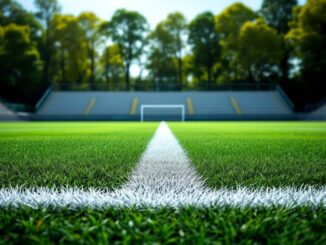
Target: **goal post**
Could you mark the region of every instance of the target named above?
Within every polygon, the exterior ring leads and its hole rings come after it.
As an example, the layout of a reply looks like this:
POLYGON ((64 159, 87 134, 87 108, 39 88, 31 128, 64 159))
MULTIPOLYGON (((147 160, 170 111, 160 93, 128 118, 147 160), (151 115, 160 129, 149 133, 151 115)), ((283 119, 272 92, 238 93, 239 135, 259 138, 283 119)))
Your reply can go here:
POLYGON ((141 122, 145 121, 144 120, 144 114, 146 109, 154 109, 152 108, 161 109, 180 109, 181 113, 181 119, 184 123, 185 119, 185 105, 151 105, 147 104, 145 105, 141 105, 141 114, 140 112, 141 122))

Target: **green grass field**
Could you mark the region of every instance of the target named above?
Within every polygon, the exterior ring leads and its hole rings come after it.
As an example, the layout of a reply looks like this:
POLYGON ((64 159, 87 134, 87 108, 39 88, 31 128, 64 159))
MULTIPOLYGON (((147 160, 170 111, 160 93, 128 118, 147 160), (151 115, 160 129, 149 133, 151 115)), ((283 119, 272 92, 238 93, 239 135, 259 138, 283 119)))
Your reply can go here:
MULTIPOLYGON (((326 244, 326 213, 324 207, 314 208, 305 207, 288 209, 272 207, 266 208, 201 208, 185 207, 180 209, 170 208, 156 209, 140 208, 93 210, 44 209, 12 208, 0 208, 0 244, 51 244, 64 243, 121 244, 151 244, 155 243, 172 244, 178 243, 191 244, 308 244, 326 244)), ((120 186, 127 179, 157 127, 157 123, 0 123, 0 187, 19 186, 29 187, 46 186, 108 187, 112 188, 120 186)), ((213 188, 243 186, 259 187, 264 186, 299 186, 303 185, 326 186, 326 123, 241 123, 190 123, 169 123, 170 127, 187 152, 194 166, 206 181, 207 185, 213 188)))
POLYGON ((326 123, 301 122, 279 123, 238 123, 187 123, 186 124, 174 123, 168 124, 187 152, 194 165, 206 181, 207 185, 215 188, 228 186, 227 187, 245 186, 258 187, 264 186, 271 187, 294 186, 307 185, 320 186, 326 184, 326 123))
POLYGON ((157 123, 148 124, 128 123, 0 123, 0 187, 17 186, 31 187, 38 186, 66 186, 91 187, 106 187, 113 188, 121 185, 127 178, 137 162, 157 127, 157 123))

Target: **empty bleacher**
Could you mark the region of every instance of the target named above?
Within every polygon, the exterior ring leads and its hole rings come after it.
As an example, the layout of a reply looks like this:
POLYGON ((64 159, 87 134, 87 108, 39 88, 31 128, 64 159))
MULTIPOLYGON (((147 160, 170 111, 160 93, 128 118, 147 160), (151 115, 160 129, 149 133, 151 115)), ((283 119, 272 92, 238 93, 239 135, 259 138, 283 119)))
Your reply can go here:
MULTIPOLYGON (((38 111, 36 115, 40 117, 71 117, 77 118, 88 117, 100 117, 104 119, 135 119, 139 118, 141 105, 184 105, 186 109, 186 115, 188 119, 205 119, 241 117, 253 117, 257 116, 264 117, 278 117, 287 116, 292 114, 292 110, 286 99, 276 90, 274 91, 240 91, 196 92, 71 92, 55 91, 51 92, 38 111)), ((181 112, 176 109, 169 110, 159 109, 150 109, 150 113, 158 115, 177 114, 181 112)))
POLYGON ((318 108, 310 113, 307 114, 305 118, 307 120, 326 120, 326 103, 323 104, 318 108))
POLYGON ((14 115, 14 113, 10 110, 2 103, 0 101, 0 115, 14 115))
POLYGON ((5 120, 16 120, 17 118, 16 113, 9 109, 4 103, 0 102, 0 121, 5 120))

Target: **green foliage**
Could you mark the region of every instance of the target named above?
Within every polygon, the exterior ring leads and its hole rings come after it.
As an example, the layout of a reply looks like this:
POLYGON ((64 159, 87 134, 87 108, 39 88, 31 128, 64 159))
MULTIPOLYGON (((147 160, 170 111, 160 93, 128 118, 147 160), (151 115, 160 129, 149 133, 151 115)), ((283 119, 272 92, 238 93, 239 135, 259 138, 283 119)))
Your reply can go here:
POLYGON ((178 80, 177 65, 175 61, 175 57, 174 38, 171 33, 167 30, 165 22, 160 22, 157 26, 154 31, 150 35, 150 46, 149 63, 148 67, 150 71, 150 75, 158 86, 165 83, 170 83, 178 80))
POLYGON ((52 69, 53 62, 53 58, 55 51, 54 41, 51 34, 54 30, 51 24, 54 17, 60 10, 61 8, 58 3, 58 0, 35 0, 35 5, 37 9, 36 15, 42 23, 44 27, 43 36, 42 34, 43 40, 40 46, 40 52, 42 57, 43 63, 43 79, 46 84, 49 84, 52 80, 53 73, 52 69))
POLYGON ((206 80, 210 83, 214 81, 213 75, 214 71, 213 70, 214 66, 220 59, 221 52, 220 41, 220 37, 215 28, 215 19, 212 13, 208 12, 198 15, 189 25, 189 36, 188 40, 191 46, 194 57, 194 63, 195 75, 196 77, 200 76, 204 73, 206 76, 206 80))
POLYGON ((46 29, 49 27, 50 23, 51 20, 56 13, 60 12, 61 8, 58 3, 58 0, 35 0, 35 4, 38 11, 36 14, 39 19, 43 20, 45 25, 46 29))
POLYGON ((12 100, 18 102, 27 102, 31 103, 39 90, 40 82, 39 70, 42 64, 39 61, 39 52, 35 47, 41 42, 40 32, 42 28, 32 13, 27 12, 18 2, 11 0, 0 1, 0 27, 2 34, 2 40, 0 40, 0 65, 3 67, 0 67, 0 96, 4 97, 8 100, 12 100), (15 57, 9 57, 10 54, 15 55, 15 57), (25 63, 28 67, 23 67, 25 63), (18 47, 18 51, 14 49, 18 47), (10 44, 11 40, 14 43, 10 44), (6 33, 4 38, 4 32, 6 33))
POLYGON ((298 5, 297 4, 298 0, 264 0, 260 11, 261 14, 269 25, 276 29, 279 34, 286 34, 289 30, 289 22, 292 20, 293 16, 293 8, 298 5))
POLYGON ((289 23, 293 18, 293 9, 297 4, 297 0, 264 0, 261 7, 260 12, 261 15, 270 26, 274 28, 283 39, 282 50, 283 48, 283 57, 279 66, 278 71, 279 69, 279 74, 275 76, 275 81, 280 81, 283 86, 288 84, 290 77, 290 73, 292 68, 291 61, 290 63, 292 49, 290 45, 284 40, 284 36, 289 30, 289 23))
POLYGON ((119 45, 120 51, 124 61, 125 71, 125 79, 128 90, 130 86, 130 69, 133 62, 141 57, 143 51, 146 44, 146 38, 149 28, 148 24, 146 20, 142 15, 137 12, 132 11, 128 11, 124 9, 120 9, 115 12, 109 25, 109 28, 111 28, 111 36, 114 42, 115 42, 119 45))
POLYGON ((219 81, 226 82, 235 81, 244 79, 243 75, 239 69, 237 59, 237 44, 240 33, 240 30, 243 24, 248 21, 252 21, 257 18, 257 14, 252 10, 246 6, 241 3, 235 3, 216 16, 216 30, 219 34, 221 38, 222 52, 221 69, 219 81))
POLYGON ((167 19, 159 23, 155 29, 150 35, 151 46, 149 56, 150 61, 148 65, 150 72, 150 74, 156 84, 157 90, 166 83, 174 83, 175 85, 179 84, 178 88, 182 87, 183 79, 183 50, 185 46, 185 40, 187 32, 187 25, 185 17, 181 13, 177 12, 168 15, 167 19))
POLYGON ((31 33, 31 39, 37 41, 39 41, 39 33, 42 28, 41 26, 32 13, 30 13, 23 9, 23 8, 18 2, 11 0, 2 0, 0 3, 0 26, 5 26, 10 24, 23 25, 29 26, 31 33))
POLYGON ((216 16, 216 28, 217 32, 221 35, 223 39, 223 43, 226 42, 225 45, 232 46, 232 41, 236 40, 239 34, 239 32, 242 26, 245 22, 254 20, 257 18, 257 14, 252 10, 246 6, 241 3, 235 3, 229 7, 224 10, 223 12, 216 16))
POLYGON ((56 76, 54 77, 54 81, 60 83, 65 83, 70 82, 80 84, 86 82, 88 68, 89 66, 87 60, 87 44, 84 33, 80 26, 77 18, 73 16, 65 15, 56 15, 51 22, 51 26, 53 27, 53 32, 50 33, 57 47, 55 55, 52 59, 56 62, 56 76))
POLYGON ((123 59, 120 52, 119 47, 116 43, 112 45, 107 47, 104 52, 101 58, 101 64, 103 72, 103 73, 107 87, 110 88, 113 84, 113 87, 119 87, 119 85, 123 84, 124 74, 124 68, 123 59))
POLYGON ((183 57, 183 50, 185 45, 185 41, 187 33, 187 22, 185 18, 182 13, 178 12, 176 12, 168 15, 168 16, 164 23, 166 30, 170 35, 172 39, 171 40, 171 46, 173 50, 175 57, 177 61, 178 71, 178 81, 182 86, 183 80, 183 65, 182 61, 183 57))
POLYGON ((157 123, 148 123, 142 124, 126 123, 10 123, 0 124, 0 187, 19 186, 31 187, 36 186, 68 186, 112 188, 117 187, 124 183, 137 162, 157 127, 157 123))
POLYGON ((287 40, 293 45, 296 50, 295 57, 301 60, 301 72, 302 76, 301 79, 304 83, 306 92, 310 91, 310 99, 317 98, 321 99, 325 96, 324 83, 326 79, 326 33, 325 29, 326 23, 326 0, 308 0, 306 4, 302 7, 295 9, 295 17, 291 25, 291 29, 287 36, 287 40))
POLYGON ((82 31, 83 31, 83 36, 87 45, 87 54, 89 61, 90 65, 90 77, 89 81, 91 85, 95 83, 96 61, 97 52, 96 48, 103 42, 103 36, 101 32, 102 22, 94 13, 88 12, 83 12, 78 18, 78 22, 82 31))
POLYGON ((326 172, 324 171, 326 162, 326 125, 324 122, 310 123, 275 123, 189 123, 185 124, 175 123, 168 124, 187 152, 192 162, 206 182, 207 185, 213 188, 245 186, 256 187, 276 187, 309 185, 320 186, 326 185, 326 172))
POLYGON ((277 65, 279 65, 283 55, 282 38, 278 35, 276 31, 270 27, 261 19, 257 19, 256 21, 252 22, 247 22, 241 27, 240 34, 238 38, 237 47, 237 62, 239 62, 240 67, 244 70, 249 80, 263 82, 270 81, 273 75, 278 72, 277 65))
POLYGON ((0 86, 3 96, 14 91, 24 98, 29 98, 35 91, 37 87, 39 79, 39 72, 41 63, 39 58, 39 54, 35 46, 35 43, 30 40, 30 28, 27 26, 20 26, 13 24, 11 24, 4 27, 0 27, 0 79, 0 86))

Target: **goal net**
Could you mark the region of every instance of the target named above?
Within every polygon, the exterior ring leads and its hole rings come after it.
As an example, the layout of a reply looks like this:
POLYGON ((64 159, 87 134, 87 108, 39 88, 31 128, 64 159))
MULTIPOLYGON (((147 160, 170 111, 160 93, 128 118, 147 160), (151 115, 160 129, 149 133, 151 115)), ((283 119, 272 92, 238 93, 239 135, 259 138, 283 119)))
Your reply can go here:
POLYGON ((141 114, 140 112, 141 120, 142 122, 146 120, 178 120, 185 121, 185 106, 183 105, 141 105, 141 114))

